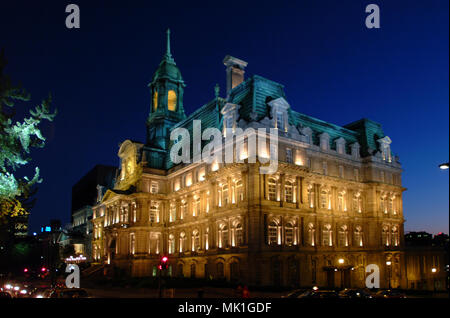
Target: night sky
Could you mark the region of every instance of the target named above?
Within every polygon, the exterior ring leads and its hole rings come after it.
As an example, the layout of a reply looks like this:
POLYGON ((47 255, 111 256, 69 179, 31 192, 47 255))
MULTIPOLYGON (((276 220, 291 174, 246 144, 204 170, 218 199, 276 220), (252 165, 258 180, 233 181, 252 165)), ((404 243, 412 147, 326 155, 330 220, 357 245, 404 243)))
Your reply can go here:
POLYGON ((43 180, 37 195, 38 200, 30 219, 31 230, 36 231, 52 218, 60 218, 64 223, 70 220, 71 186, 97 164, 118 165, 118 144, 126 139, 145 141, 145 121, 149 111, 150 95, 147 86, 164 53, 166 28, 171 28, 172 53, 186 83, 184 102, 186 113, 190 113, 214 97, 214 84, 221 85, 221 96, 225 96, 225 68, 222 63, 224 56, 229 54, 249 62, 245 76, 257 74, 285 85, 286 98, 294 110, 341 126, 364 117, 381 123, 385 132, 392 140, 392 151, 399 156, 404 169, 403 184, 408 190, 404 194, 405 231, 424 230, 434 233, 442 231, 448 233, 449 213, 449 171, 438 170, 438 164, 449 160, 449 41, 449 0, 403 1, 358 0, 336 1, 179 1, 110 1, 0 1, 0 47, 4 48, 9 63, 6 72, 32 94, 33 103, 19 104, 19 114, 27 107, 36 105, 51 92, 59 113, 53 123, 43 125, 43 132, 47 139, 46 148, 32 151, 33 161, 22 173, 40 166, 43 180), (365 24, 365 6, 371 3, 379 4, 381 13, 381 29, 366 29, 365 24), (81 29, 65 28, 65 6, 71 3, 79 4, 81 12, 81 29))

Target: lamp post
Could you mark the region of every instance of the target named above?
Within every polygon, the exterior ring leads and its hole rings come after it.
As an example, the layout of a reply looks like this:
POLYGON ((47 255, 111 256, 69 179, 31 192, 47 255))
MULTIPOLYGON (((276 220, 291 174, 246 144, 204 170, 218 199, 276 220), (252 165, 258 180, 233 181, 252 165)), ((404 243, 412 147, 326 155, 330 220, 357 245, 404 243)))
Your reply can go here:
POLYGON ((338 261, 339 265, 341 265, 339 269, 341 273, 341 289, 344 289, 344 283, 343 270, 342 265, 344 264, 345 260, 342 258, 341 257, 338 261))
POLYGON ((435 294, 436 292, 436 276, 437 270, 434 266, 431 271, 432 271, 433 279, 433 288, 435 294))
POLYGON ((387 261, 386 264, 388 267, 388 284, 390 290, 391 288, 391 266, 392 262, 391 261, 387 261))

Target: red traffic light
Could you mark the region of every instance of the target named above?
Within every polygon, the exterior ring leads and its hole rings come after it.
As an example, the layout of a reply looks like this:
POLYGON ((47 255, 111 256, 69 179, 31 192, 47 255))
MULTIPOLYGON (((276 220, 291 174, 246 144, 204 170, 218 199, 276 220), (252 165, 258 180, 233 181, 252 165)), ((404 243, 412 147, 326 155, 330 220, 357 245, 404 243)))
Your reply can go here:
POLYGON ((160 270, 162 270, 162 265, 159 265, 158 268, 160 270))
POLYGON ((42 272, 45 272, 46 270, 45 266, 44 268, 43 266, 41 269, 42 272))
POLYGON ((168 261, 168 257, 167 256, 163 256, 165 257, 162 257, 161 261, 164 263, 166 263, 168 261))
POLYGON ((27 267, 26 269, 25 267, 24 272, 27 273, 28 271, 27 267))

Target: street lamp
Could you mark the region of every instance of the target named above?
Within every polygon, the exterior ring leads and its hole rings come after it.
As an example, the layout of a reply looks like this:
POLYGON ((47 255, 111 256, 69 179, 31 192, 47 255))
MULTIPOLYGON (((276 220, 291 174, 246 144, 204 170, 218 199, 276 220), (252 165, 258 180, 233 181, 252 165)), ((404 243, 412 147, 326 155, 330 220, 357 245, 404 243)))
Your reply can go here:
MULTIPOLYGON (((341 266, 339 269, 341 273, 341 289, 344 289, 344 282, 343 273, 344 275, 343 269, 341 266)), ((343 265, 345 261, 343 258, 339 258, 341 259, 338 259, 338 263, 341 265, 343 265)))
POLYGON ((388 280, 389 278, 388 283, 389 289, 391 289, 391 267, 392 263, 391 261, 387 261, 386 264, 388 267, 388 275, 389 273, 388 280))
POLYGON ((433 279, 433 285, 434 293, 436 293, 436 276, 437 270, 434 266, 431 271, 432 271, 433 279))
POLYGON ((442 170, 446 170, 450 168, 450 164, 448 163, 443 163, 439 165, 439 168, 442 170))

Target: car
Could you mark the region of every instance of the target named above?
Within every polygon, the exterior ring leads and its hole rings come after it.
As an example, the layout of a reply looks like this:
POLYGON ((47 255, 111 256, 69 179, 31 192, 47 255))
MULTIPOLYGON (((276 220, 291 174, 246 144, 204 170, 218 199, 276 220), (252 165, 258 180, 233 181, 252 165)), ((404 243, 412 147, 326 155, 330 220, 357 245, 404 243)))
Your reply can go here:
POLYGON ((376 298, 395 298, 397 299, 402 298, 406 298, 405 294, 397 290, 393 290, 390 289, 386 290, 381 290, 377 292, 374 296, 376 298))
POLYGON ((316 289, 318 290, 309 290, 298 296, 297 298, 337 298, 339 297, 337 292, 333 290, 322 290, 316 289))
POLYGON ((292 291, 286 295, 281 296, 281 298, 297 298, 302 294, 306 292, 306 290, 304 289, 299 289, 292 291))
POLYGON ((373 298, 372 294, 369 292, 363 289, 347 289, 347 288, 339 292, 339 297, 342 298, 357 298, 364 299, 373 298))
POLYGON ((89 298, 89 296, 86 290, 81 288, 66 288, 62 289, 56 289, 51 292, 48 298, 89 298))
POLYGON ((49 298, 49 297, 53 290, 49 288, 41 287, 39 288, 35 288, 32 292, 30 296, 32 298, 49 298))
POLYGON ((1 291, 0 294, 0 299, 11 299, 12 297, 10 293, 3 291, 1 291))

